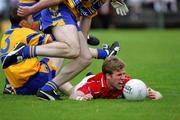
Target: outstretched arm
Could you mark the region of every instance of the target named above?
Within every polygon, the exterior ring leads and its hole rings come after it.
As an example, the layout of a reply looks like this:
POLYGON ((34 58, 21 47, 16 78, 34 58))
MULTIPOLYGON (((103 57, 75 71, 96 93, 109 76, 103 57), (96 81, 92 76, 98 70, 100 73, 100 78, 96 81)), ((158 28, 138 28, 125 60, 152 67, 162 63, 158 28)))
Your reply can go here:
POLYGON ((52 6, 57 5, 63 2, 63 0, 40 0, 39 2, 34 5, 29 7, 25 6, 20 6, 18 9, 18 15, 21 16, 27 16, 34 13, 38 12, 44 9, 52 6))
POLYGON ((94 92, 92 90, 94 85, 96 88, 95 84, 96 85, 94 81, 92 82, 87 82, 89 78, 90 78, 95 75, 91 75, 86 77, 81 81, 81 82, 74 87, 71 94, 69 98, 75 100, 85 100, 85 101, 93 99, 94 92))

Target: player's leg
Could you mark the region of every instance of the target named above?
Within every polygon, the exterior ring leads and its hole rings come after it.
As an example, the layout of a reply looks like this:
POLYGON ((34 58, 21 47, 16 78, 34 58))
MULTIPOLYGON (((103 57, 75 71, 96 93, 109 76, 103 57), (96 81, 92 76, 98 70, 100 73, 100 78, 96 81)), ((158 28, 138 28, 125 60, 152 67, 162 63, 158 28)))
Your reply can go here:
POLYGON ((52 43, 50 43, 46 45, 36 46, 36 54, 42 56, 60 57, 67 58, 75 58, 79 55, 80 49, 79 44, 79 40, 76 28, 74 25, 65 25, 63 26, 57 25, 53 27, 53 33, 56 39, 56 41, 52 43))
POLYGON ((79 41, 79 37, 77 31, 77 24, 75 19, 69 10, 65 5, 58 5, 60 6, 55 6, 44 10, 41 12, 42 18, 42 27, 43 31, 47 33, 48 32, 52 33, 54 37, 57 42, 55 43, 50 44, 47 46, 40 46, 36 48, 37 50, 37 54, 40 55, 46 55, 44 54, 45 52, 43 51, 51 51, 48 53, 55 55, 55 57, 71 58, 75 58, 79 56, 80 50, 79 41))
MULTIPOLYGON (((62 58, 48 58, 52 61, 53 65, 55 65, 57 69, 56 71, 56 73, 57 75, 60 71, 62 67, 64 59, 62 58)), ((69 82, 66 83, 61 86, 60 85, 60 90, 65 94, 69 96, 71 93, 71 89, 72 91, 73 85, 69 82)))
POLYGON ((65 58, 57 58, 49 57, 47 58, 51 60, 53 65, 56 66, 56 73, 57 75, 60 71, 63 65, 64 59, 65 58))
MULTIPOLYGON (((52 62, 52 64, 56 66, 57 70, 56 68, 56 73, 57 75, 60 71, 62 67, 64 59, 62 58, 49 58, 52 62)), ((72 91, 73 85, 69 82, 66 83, 61 86, 60 85, 60 90, 65 94, 69 96, 71 93, 71 89, 72 91)))
MULTIPOLYGON (((47 58, 43 58, 40 62, 41 67, 40 68, 38 72, 30 77, 26 83, 22 86, 18 88, 15 88, 16 94, 19 95, 35 95, 38 89, 45 85, 48 81, 52 80, 55 76, 56 70, 56 68, 51 60, 47 58)), ((56 97, 58 100, 58 96, 53 96, 56 97)))
POLYGON ((72 60, 72 62, 68 64, 63 68, 62 67, 61 73, 57 75, 57 76, 53 81, 57 83, 59 85, 61 85, 70 80, 80 72, 86 68, 91 62, 91 58, 92 58, 91 54, 88 48, 87 42, 83 39, 85 39, 82 33, 82 32, 79 33, 80 41, 81 50, 80 53, 80 57, 76 58, 77 59, 72 60))
MULTIPOLYGON (((90 50, 88 47, 84 37, 82 33, 83 32, 79 32, 80 42, 81 49, 80 53, 80 57, 79 57, 75 59, 70 63, 66 65, 66 66, 62 68, 61 72, 53 79, 53 83, 51 84, 55 84, 54 87, 56 87, 60 86, 65 83, 72 79, 75 76, 80 72, 86 68, 90 63, 92 57, 92 53, 91 53, 93 50, 92 48, 90 53, 90 50)), ((115 55, 119 50, 119 46, 118 42, 114 42, 110 48, 110 55, 115 55)), ((94 52, 95 54, 95 51, 94 52)))
POLYGON ((71 62, 63 67, 60 73, 51 81, 50 81, 38 91, 37 95, 38 97, 42 97, 44 100, 44 96, 49 97, 50 100, 54 100, 56 98, 52 98, 53 94, 53 91, 57 89, 62 85, 70 80, 83 70, 87 67, 88 67, 91 62, 91 58, 92 58, 91 54, 86 41, 82 33, 82 32, 77 33, 79 34, 81 50, 80 53, 80 57, 76 58, 71 62))
MULTIPOLYGON (((115 51, 116 53, 119 52, 115 50, 117 50, 118 47, 119 49, 119 44, 116 43, 118 42, 114 42, 110 48, 109 47, 107 48, 102 48, 107 50, 98 49, 90 48, 89 49, 89 50, 85 48, 85 44, 82 42, 82 47, 83 45, 82 49, 85 51, 83 51, 84 55, 82 55, 82 58, 86 58, 87 57, 88 59, 88 56, 85 55, 88 55, 84 53, 88 53, 90 50, 90 52, 92 56, 92 57, 97 58, 101 58, 99 57, 103 58, 104 56, 104 60, 108 55, 106 54, 110 53, 111 56, 111 52, 115 51), (98 51, 99 51, 99 54, 101 50, 101 53, 99 56, 98 51), (102 53, 103 51, 104 53, 103 55, 102 53)), ((59 82, 63 82, 61 81, 60 80, 64 79, 62 78, 54 83, 62 84, 64 84, 60 86, 60 90, 64 92, 65 94, 70 95, 72 91, 73 86, 72 85, 70 82, 66 82, 65 84, 61 83, 57 83, 59 82)), ((75 67, 75 69, 71 71, 75 71, 78 72, 79 68, 77 67, 80 66, 81 65, 77 64, 76 63, 75 61, 75 65, 72 64, 69 65, 75 67), (78 65, 79 66, 75 66, 77 65, 78 65)), ((81 33, 80 31, 79 35, 80 33, 81 42, 82 40, 83 42, 84 37, 81 33)), ((69 69, 73 67, 70 67, 70 68, 66 66, 68 68, 63 68, 63 72, 67 70, 65 69, 69 70, 71 70, 69 69)), ((68 71, 67 75, 70 75, 68 71)), ((60 77, 62 76, 60 72, 60 77)), ((56 60, 58 59, 53 58, 56 60)), ((60 65, 59 69, 61 67, 60 65)), ((64 77, 67 78, 67 77, 68 76, 64 77)), ((81 69, 80 70, 81 72, 81 69)))
POLYGON ((73 86, 70 82, 66 82, 66 83, 60 86, 60 90, 65 94, 69 96, 72 92, 73 88, 73 86))
POLYGON ((14 92, 10 84, 7 79, 6 77, 5 81, 5 85, 3 90, 3 94, 14 94, 14 92))
MULTIPOLYGON (((21 43, 17 44, 13 50, 9 53, 7 55, 3 55, 1 56, 2 62, 2 67, 5 68, 9 67, 10 65, 18 63, 27 58, 32 58, 37 56, 39 55, 43 56, 42 55, 46 56, 51 57, 59 57, 62 55, 58 53, 59 49, 57 45, 62 44, 58 42, 54 42, 46 45, 46 49, 45 50, 43 46, 37 46, 41 51, 41 52, 36 52, 39 50, 34 46, 26 46, 25 44, 21 43), (33 50, 34 52, 34 54, 30 54, 28 53, 32 53, 33 50), (24 53, 26 56, 28 57, 24 57, 24 53), (49 48, 49 49, 47 48, 48 46, 49 48), (42 54, 40 53, 42 52, 42 54), (44 49, 41 49, 42 48, 44 49)), ((120 49, 119 43, 116 41, 109 47, 110 46, 106 45, 108 47, 102 49, 98 48, 99 49, 91 48, 90 47, 90 51, 93 58, 100 59, 105 59, 107 56, 116 55, 117 53, 120 49)))
MULTIPOLYGON (((99 49, 89 48, 91 54, 93 58, 100 58, 100 57, 105 59, 107 56, 112 55, 116 55, 116 54, 118 51, 120 46, 119 46, 118 42, 114 42, 109 48, 109 46, 105 46, 102 51, 102 49, 99 49), (103 51, 104 53, 104 54, 102 53, 103 51), (102 54, 97 54, 100 53, 102 54)), ((66 82, 66 83, 61 86, 60 85, 60 90, 64 92, 65 94, 70 95, 72 91, 73 86, 72 85, 70 82, 66 82)), ((82 38, 83 40, 83 35, 82 38)), ((83 49, 85 49, 84 47, 83 49)), ((85 53, 87 53, 86 51, 85 53)))
POLYGON ((100 59, 105 59, 107 57, 111 56, 115 56, 118 52, 120 50, 120 46, 118 42, 116 41, 114 42, 113 42, 111 46, 110 46, 106 44, 104 44, 103 49, 98 48, 98 49, 93 48, 89 48, 91 54, 93 58, 100 59))
MULTIPOLYGON (((36 54, 38 55, 45 56, 60 57, 68 58, 72 58, 73 56, 70 55, 75 55, 74 57, 76 57, 77 53, 74 53, 71 51, 76 49, 61 49, 60 47, 63 46, 60 42, 52 42, 54 43, 50 43, 46 45, 38 46, 36 48, 36 54), (69 56, 68 54, 69 52, 69 56)), ((103 50, 101 49, 90 48, 90 51, 93 57, 96 58, 102 59, 106 57, 107 56, 116 55, 118 50, 120 50, 120 46, 118 42, 116 40, 111 46, 106 49, 103 50), (104 56, 99 56, 99 57, 96 55, 102 55, 104 56), (107 55, 105 53, 106 51, 107 55)), ((79 50, 79 48, 78 48, 75 50, 79 50)), ((72 44, 74 44, 73 41, 72 44)), ((63 47, 65 48, 65 46, 63 47)))

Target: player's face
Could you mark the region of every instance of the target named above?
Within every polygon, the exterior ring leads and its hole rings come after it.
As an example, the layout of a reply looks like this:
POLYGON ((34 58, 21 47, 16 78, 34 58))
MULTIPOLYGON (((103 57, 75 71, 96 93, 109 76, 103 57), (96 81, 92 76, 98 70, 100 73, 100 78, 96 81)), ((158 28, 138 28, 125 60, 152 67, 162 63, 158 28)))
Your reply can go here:
POLYGON ((121 90, 123 87, 123 81, 125 78, 125 71, 123 70, 117 70, 119 71, 115 71, 110 75, 109 76, 108 80, 109 78, 109 85, 111 89, 116 89, 121 90))

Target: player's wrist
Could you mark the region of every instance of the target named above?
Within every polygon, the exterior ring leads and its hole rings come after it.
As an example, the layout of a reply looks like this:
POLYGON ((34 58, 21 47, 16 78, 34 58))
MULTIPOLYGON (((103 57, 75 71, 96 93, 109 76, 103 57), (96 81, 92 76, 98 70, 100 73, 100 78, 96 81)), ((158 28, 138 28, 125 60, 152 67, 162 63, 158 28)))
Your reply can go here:
POLYGON ((29 12, 32 14, 36 13, 40 11, 41 11, 41 9, 35 5, 36 6, 33 6, 29 7, 29 12))

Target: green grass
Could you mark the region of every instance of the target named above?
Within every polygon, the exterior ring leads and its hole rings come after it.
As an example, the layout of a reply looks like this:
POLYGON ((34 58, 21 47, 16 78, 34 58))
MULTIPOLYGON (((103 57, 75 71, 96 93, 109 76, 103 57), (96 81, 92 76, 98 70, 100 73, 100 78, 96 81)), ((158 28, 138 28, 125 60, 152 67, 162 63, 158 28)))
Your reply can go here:
MULTIPOLYGON (((152 101, 148 99, 141 102, 130 102, 126 100, 104 100, 102 99, 85 102, 81 102, 69 100, 65 98, 61 101, 52 102, 48 101, 41 101, 37 100, 35 96, 15 96, 3 95, 0 92, 0 120, 53 120, 57 119, 62 120, 180 120, 180 80, 179 82, 180 75, 180 30, 175 30, 109 30, 96 30, 92 31, 92 34, 95 35, 101 39, 101 43, 111 43, 115 40, 118 40, 121 44, 121 52, 117 55, 125 61, 127 65, 126 70, 129 74, 135 78, 141 79, 145 81, 145 83, 153 88, 159 90, 163 94, 164 98, 159 101, 152 101)), ((94 60, 91 66, 87 70, 83 72, 72 81, 74 85, 75 84, 82 79, 87 71, 92 71, 95 73, 100 71, 102 61, 94 60)), ((1 79, 0 91, 2 91, 3 86, 3 82, 4 76, 0 68, 0 81, 1 79)))

